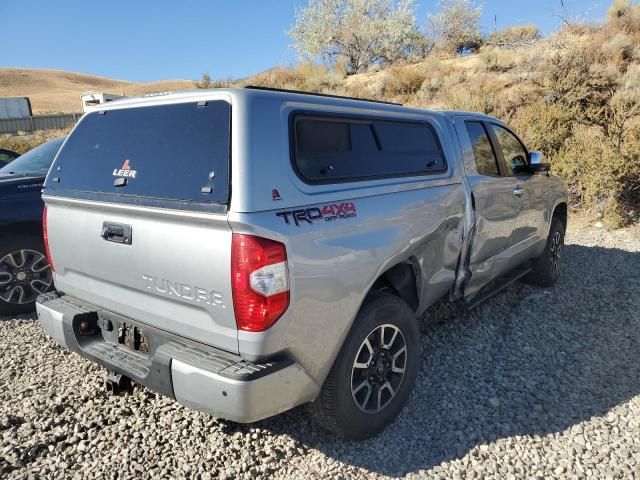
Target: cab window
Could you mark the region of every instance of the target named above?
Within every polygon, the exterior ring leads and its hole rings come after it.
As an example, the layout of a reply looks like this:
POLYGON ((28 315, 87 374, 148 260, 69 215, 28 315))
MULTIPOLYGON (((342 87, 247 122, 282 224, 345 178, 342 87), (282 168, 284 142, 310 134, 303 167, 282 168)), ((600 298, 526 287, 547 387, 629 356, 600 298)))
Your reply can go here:
POLYGON ((499 176, 498 163, 485 128, 481 122, 473 121, 467 121, 465 124, 473 150, 477 172, 482 175, 493 176, 499 176))
POLYGON ((445 171, 447 167, 444 155, 435 131, 431 124, 405 121, 395 121, 362 117, 322 116, 298 114, 293 119, 293 159, 298 173, 306 183, 334 183, 348 181, 358 181, 380 178, 433 174, 445 171))
POLYGON ((508 130, 498 125, 492 124, 491 127, 496 137, 500 149, 504 158, 506 171, 505 174, 509 176, 513 175, 515 170, 521 167, 526 167, 528 154, 521 142, 508 130))

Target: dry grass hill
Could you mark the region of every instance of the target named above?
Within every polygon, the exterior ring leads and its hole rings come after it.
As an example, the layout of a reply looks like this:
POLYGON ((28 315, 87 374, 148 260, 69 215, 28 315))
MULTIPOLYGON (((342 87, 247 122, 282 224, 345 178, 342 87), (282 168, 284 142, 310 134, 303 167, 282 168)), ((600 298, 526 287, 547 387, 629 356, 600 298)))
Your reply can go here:
MULTIPOLYGON (((249 84, 400 102, 413 107, 476 111, 492 115, 511 125, 522 137, 530 148, 542 151, 551 164, 553 172, 563 177, 569 185, 572 206, 583 208, 601 218, 611 227, 640 222, 640 4, 625 0, 614 0, 604 22, 592 24, 574 23, 547 37, 540 37, 535 26, 515 26, 492 34, 473 54, 463 55, 434 51, 417 63, 374 66, 363 73, 348 76, 339 65, 332 69, 314 63, 302 63, 294 67, 276 67, 240 81, 202 79, 199 86, 209 88, 249 84)), ((80 93, 91 90, 132 95, 162 91, 196 88, 194 81, 181 80, 146 83, 128 82, 63 71, 7 68, 0 70, 0 95, 28 95, 36 113, 78 111, 80 93)), ((14 137, 0 138, 0 145, 23 151, 46 139, 41 133, 36 138, 14 137)))
POLYGON ((80 73, 46 69, 16 68, 0 68, 0 97, 17 96, 26 96, 30 98, 34 114, 77 112, 81 111, 80 96, 83 92, 90 90, 120 94, 133 95, 194 88, 194 82, 189 80, 167 80, 145 83, 118 80, 80 73))

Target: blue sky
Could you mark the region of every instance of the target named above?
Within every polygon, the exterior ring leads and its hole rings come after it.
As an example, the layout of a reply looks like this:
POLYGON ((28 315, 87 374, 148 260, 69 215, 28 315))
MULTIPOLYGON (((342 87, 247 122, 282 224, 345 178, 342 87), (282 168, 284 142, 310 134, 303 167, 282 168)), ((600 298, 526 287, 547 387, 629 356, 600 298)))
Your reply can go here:
MULTIPOLYGON (((196 79, 207 70, 214 78, 243 77, 279 65, 294 65, 297 59, 286 32, 294 21, 294 8, 306 5, 306 0, 127 0, 111 0, 104 2, 73 0, 0 0, 0 66, 39 67, 77 71, 126 80, 149 81, 164 79, 196 79)), ((483 28, 487 31, 493 30, 495 14, 498 28, 514 24, 535 23, 546 33, 553 32, 560 25, 561 0, 484 0, 483 28)), ((563 0, 570 16, 593 21, 602 20, 611 0, 563 0)), ((416 0, 418 22, 424 26, 427 13, 436 11, 437 0, 416 0)))

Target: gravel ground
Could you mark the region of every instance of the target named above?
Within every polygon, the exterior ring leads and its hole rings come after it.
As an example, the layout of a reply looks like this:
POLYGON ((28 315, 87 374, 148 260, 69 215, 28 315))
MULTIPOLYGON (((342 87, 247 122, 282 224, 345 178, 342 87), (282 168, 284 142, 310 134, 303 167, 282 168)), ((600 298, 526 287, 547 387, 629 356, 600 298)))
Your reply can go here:
POLYGON ((567 239, 562 276, 556 288, 540 289, 517 284, 472 312, 451 312, 447 322, 429 327, 423 337, 423 365, 414 394, 400 418, 379 437, 359 444, 336 439, 312 425, 301 408, 253 425, 241 426, 189 410, 139 387, 132 396, 108 397, 102 387, 102 370, 53 344, 32 317, 0 320, 0 436, 0 476, 4 478, 233 478, 240 477, 311 478, 417 477, 440 478, 624 478, 640 476, 640 229, 609 232, 582 225, 571 229, 567 239))

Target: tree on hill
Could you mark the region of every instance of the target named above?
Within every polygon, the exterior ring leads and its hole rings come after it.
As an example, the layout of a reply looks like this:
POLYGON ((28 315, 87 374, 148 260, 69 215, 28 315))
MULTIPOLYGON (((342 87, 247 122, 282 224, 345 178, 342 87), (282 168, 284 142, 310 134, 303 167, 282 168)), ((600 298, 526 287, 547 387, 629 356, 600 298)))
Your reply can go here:
POLYGON ((475 52, 482 46, 483 38, 480 28, 480 18, 482 14, 482 7, 473 0, 439 0, 440 11, 434 15, 428 15, 428 20, 432 37, 436 48, 449 53, 461 53, 467 51, 475 52))
POLYGON ((391 63, 403 60, 416 60, 424 56, 428 47, 428 40, 419 30, 415 22, 413 0, 310 0, 308 7, 297 10, 295 23, 288 35, 294 40, 296 49, 302 56, 312 59, 320 57, 331 64, 337 61, 345 62, 347 74, 359 73, 374 64, 391 63))

